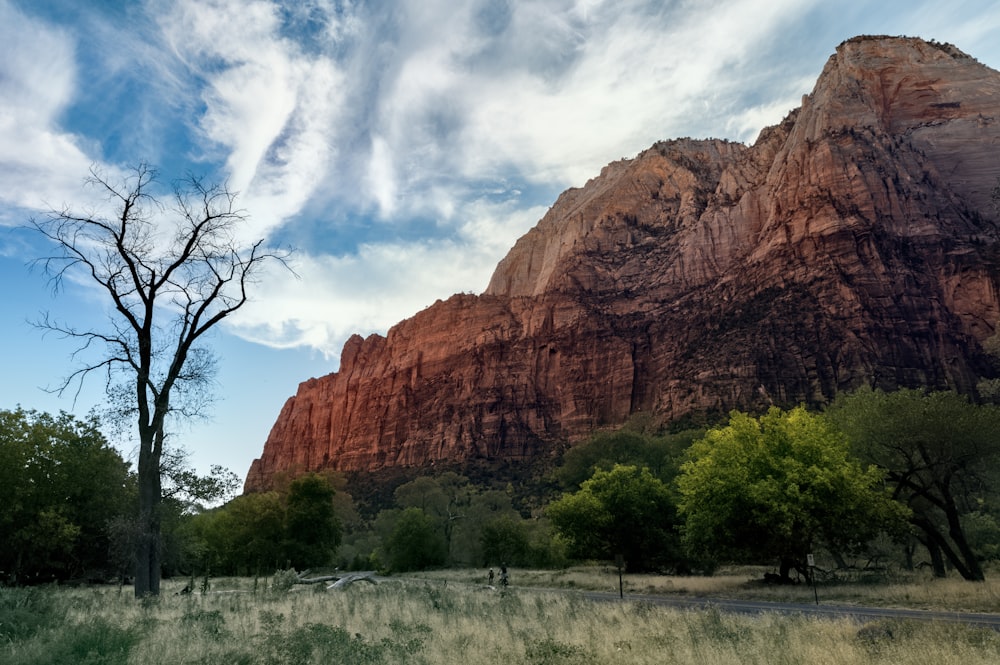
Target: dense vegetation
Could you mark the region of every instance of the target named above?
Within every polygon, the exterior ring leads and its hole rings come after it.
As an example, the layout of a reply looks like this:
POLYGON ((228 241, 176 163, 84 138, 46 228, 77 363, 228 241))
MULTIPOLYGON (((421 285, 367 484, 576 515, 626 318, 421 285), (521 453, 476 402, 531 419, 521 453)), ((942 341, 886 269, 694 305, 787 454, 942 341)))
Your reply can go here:
POLYGON ((837 555, 859 552, 881 532, 898 534, 909 511, 889 497, 881 485, 885 472, 874 466, 864 467, 850 455, 847 438, 826 419, 800 407, 786 412, 774 407, 759 418, 735 412, 726 426, 715 428, 692 446, 678 482, 685 543, 696 552, 730 561, 778 560, 781 581, 788 581, 791 568, 810 578, 807 555, 822 546, 837 555))
POLYGON ((135 498, 134 486, 127 465, 101 434, 96 419, 78 420, 66 414, 56 416, 18 409, 13 411, 0 411, 0 543, 0 580, 11 583, 26 583, 80 577, 91 571, 105 569, 111 542, 107 527, 135 498))
POLYGON ((936 574, 944 576, 946 563, 952 566, 966 579, 981 580, 985 577, 979 560, 996 546, 998 471, 997 463, 1000 459, 1000 411, 997 407, 977 406, 955 393, 925 394, 921 391, 903 390, 892 393, 862 389, 837 401, 829 411, 830 416, 848 435, 859 459, 885 470, 892 496, 909 508, 914 537, 927 550, 936 574), (975 545, 970 530, 992 530, 995 536, 975 545))
MULTIPOLYGON (((135 550, 137 486, 135 472, 103 435, 97 418, 92 415, 83 421, 63 412, 56 416, 18 408, 14 410, 0 410, 0 544, 0 584, 33 584, 58 580, 112 580, 133 574, 135 550)), ((190 547, 182 532, 194 513, 201 511, 204 502, 217 501, 232 493, 239 482, 234 474, 216 466, 208 476, 200 476, 185 466, 184 452, 177 449, 163 459, 163 509, 164 537, 160 544, 166 573, 184 571, 190 547)))
POLYGON ((579 558, 611 559, 619 556, 628 562, 632 570, 645 571, 681 567, 684 560, 676 528, 679 524, 675 502, 667 485, 652 474, 648 468, 617 464, 610 470, 596 470, 591 478, 583 482, 579 491, 565 495, 550 505, 547 511, 557 529, 568 541, 570 555, 579 558))
MULTIPOLYGON (((968 580, 984 579, 984 562, 1000 557, 1000 482, 995 471, 1000 450, 1000 407, 974 403, 957 394, 906 390, 888 393, 866 389, 842 396, 822 412, 774 408, 758 416, 737 412, 711 430, 660 432, 639 417, 618 431, 598 433, 529 473, 469 468, 368 482, 380 491, 354 500, 365 481, 328 472, 278 478, 273 491, 241 496, 209 511, 191 497, 220 497, 233 483, 221 469, 202 479, 178 463, 164 475, 172 480, 163 539, 165 574, 189 576, 269 575, 278 569, 320 567, 397 572, 443 567, 562 567, 573 561, 623 561, 629 572, 709 572, 722 563, 748 563, 772 566, 778 581, 790 582, 794 571, 810 580, 809 553, 823 571, 856 567, 917 567, 925 562, 938 577, 953 571, 968 580)), ((0 562, 4 582, 17 583, 86 577, 110 579, 128 572, 135 483, 128 465, 100 434, 98 423, 17 410, 0 413, 0 536, 6 544, 0 562)))
POLYGON ((188 560, 191 574, 243 575, 267 573, 292 567, 300 569, 329 564, 341 538, 341 524, 335 513, 335 490, 328 478, 318 474, 305 474, 294 479, 279 491, 241 496, 234 499, 222 509, 200 513, 187 520, 182 535, 189 551, 188 560))

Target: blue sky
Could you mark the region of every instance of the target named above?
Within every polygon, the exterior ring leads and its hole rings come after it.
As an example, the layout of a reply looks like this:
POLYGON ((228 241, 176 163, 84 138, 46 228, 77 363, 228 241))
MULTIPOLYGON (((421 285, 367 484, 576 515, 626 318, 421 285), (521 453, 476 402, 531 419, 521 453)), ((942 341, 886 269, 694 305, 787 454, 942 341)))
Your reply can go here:
POLYGON ((259 286, 254 301, 217 331, 211 342, 220 359, 212 419, 179 427, 172 440, 187 449, 197 470, 221 463, 242 476, 258 454, 284 402, 303 380, 336 371, 341 344, 352 334, 384 333, 392 324, 456 292, 481 292, 505 251, 540 218, 563 189, 582 185, 610 161, 634 155, 658 140, 685 136, 726 138, 751 143, 761 128, 777 122, 806 95, 838 43, 857 34, 911 35, 952 43, 992 68, 1000 68, 1000 4, 990 1, 717 0, 672 2, 633 0, 430 0, 366 2, 362 0, 0 0, 0 278, 4 287, 0 312, 0 408, 22 407, 84 414, 103 401, 102 382, 92 379, 76 396, 47 393, 73 370, 72 345, 27 324, 43 311, 84 328, 103 325, 105 304, 86 284, 71 284, 56 297, 28 262, 46 252, 39 239, 20 227, 28 218, 67 204, 83 209, 91 193, 81 186, 92 164, 114 174, 140 161, 157 165, 165 184, 189 172, 230 186, 250 216, 245 238, 296 247, 296 275, 276 271, 259 286))

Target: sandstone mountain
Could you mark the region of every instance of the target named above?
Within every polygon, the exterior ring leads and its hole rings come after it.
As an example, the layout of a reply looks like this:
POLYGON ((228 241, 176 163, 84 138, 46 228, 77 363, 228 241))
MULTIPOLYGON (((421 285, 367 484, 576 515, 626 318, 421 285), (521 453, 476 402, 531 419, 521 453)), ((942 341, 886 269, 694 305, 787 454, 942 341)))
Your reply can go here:
POLYGON ((276 471, 320 469, 363 470, 482 459, 531 460, 598 428, 620 425, 633 414, 645 413, 659 421, 778 405, 817 404, 858 385, 935 387, 973 392, 978 379, 995 375, 981 348, 1000 320, 1000 193, 1000 75, 952 46, 910 38, 862 37, 843 42, 827 63, 813 91, 777 126, 764 129, 753 146, 719 140, 677 140, 658 143, 635 158, 612 163, 582 188, 565 191, 541 221, 503 258, 483 295, 455 295, 394 326, 386 336, 353 337, 344 345, 339 372, 304 382, 285 405, 246 481, 247 491, 266 489, 276 471))

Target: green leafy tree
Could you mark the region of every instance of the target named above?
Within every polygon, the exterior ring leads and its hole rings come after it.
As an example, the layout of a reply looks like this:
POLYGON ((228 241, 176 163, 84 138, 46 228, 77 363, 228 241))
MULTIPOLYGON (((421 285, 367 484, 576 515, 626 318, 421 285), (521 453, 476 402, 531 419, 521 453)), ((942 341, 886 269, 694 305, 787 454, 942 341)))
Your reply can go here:
POLYGON ((480 557, 476 564, 498 566, 505 565, 523 568, 541 568, 565 566, 567 562, 561 539, 553 537, 551 522, 547 518, 523 519, 515 513, 498 516, 483 523, 478 531, 480 540, 480 557))
POLYGON ((235 195, 224 188, 206 186, 195 177, 175 187, 172 207, 164 205, 155 195, 155 171, 143 164, 119 183, 92 168, 89 183, 108 200, 107 210, 78 213, 65 208, 31 221, 32 226, 53 245, 53 253, 39 261, 57 291, 65 282, 79 278, 95 286, 109 300, 111 320, 104 329, 80 329, 45 316, 37 326, 80 342, 75 357, 83 363, 62 384, 63 391, 96 371, 108 385, 112 412, 124 422, 132 421, 138 439, 135 597, 158 595, 161 576, 162 464, 170 418, 189 418, 203 413, 215 359, 203 343, 212 328, 247 304, 250 289, 265 260, 283 261, 283 255, 265 251, 262 240, 244 247, 237 242, 237 228, 246 216, 235 207, 235 195))
POLYGON ((454 558, 453 545, 456 529, 461 529, 461 523, 466 519, 475 489, 471 485, 468 478, 454 472, 449 471, 433 476, 422 476, 398 487, 394 493, 396 505, 402 508, 415 507, 421 509, 434 522, 444 538, 446 553, 449 559, 454 558))
POLYGON ((828 411, 828 416, 846 432, 858 456, 866 463, 877 465, 883 470, 895 498, 909 506, 912 512, 910 520, 930 555, 935 574, 944 577, 946 560, 967 580, 984 580, 984 572, 966 531, 965 517, 995 499, 997 465, 1000 461, 1000 408, 992 405, 976 405, 954 392, 925 392, 918 390, 901 390, 889 393, 865 388, 838 398, 828 411))
POLYGON ((330 564, 342 538, 342 525, 337 513, 336 498, 338 494, 326 475, 310 473, 293 479, 279 491, 243 495, 216 509, 191 516, 187 521, 184 537, 198 544, 189 547, 197 551, 199 573, 209 571, 215 574, 259 574, 289 567, 301 569, 330 564))
POLYGON ((256 574, 269 573, 285 567, 284 545, 285 541, 285 508, 281 497, 276 491, 244 495, 236 498, 220 508, 192 516, 185 525, 191 538, 200 543, 200 564, 197 573, 230 574, 256 574))
POLYGON ((788 579, 793 568, 809 576, 805 555, 822 543, 838 553, 858 549, 882 530, 897 530, 906 513, 904 507, 891 500, 883 488, 883 472, 874 466, 863 467, 850 454, 847 438, 822 416, 811 414, 801 407, 786 411, 773 407, 759 418, 733 411, 728 424, 708 431, 705 437, 694 444, 677 480, 680 495, 679 510, 685 521, 683 529, 685 543, 701 555, 737 561, 778 560, 782 579, 788 579))
POLYGON ((579 558, 610 558, 622 553, 631 570, 642 571, 666 567, 675 567, 682 563, 678 537, 674 528, 676 524, 676 508, 669 488, 646 468, 616 465, 607 471, 600 470, 582 484, 578 492, 567 494, 548 506, 546 513, 558 531, 570 544, 570 555, 579 558))
MULTIPOLYGON (((186 525, 192 515, 206 511, 208 505, 224 502, 237 494, 243 482, 232 471, 214 464, 207 475, 201 475, 187 465, 187 452, 181 449, 175 448, 165 452, 161 465, 161 473, 163 478, 161 512, 161 564, 164 574, 174 575, 185 574, 199 568, 205 546, 186 525)), ((134 536, 122 532, 124 539, 134 543, 134 536)), ((135 516, 127 523, 135 531, 135 516)), ((133 552, 128 554, 128 559, 132 562, 133 552)), ((123 525, 116 525, 120 532, 123 525)))
POLYGON ((130 508, 131 482, 128 465, 102 435, 96 417, 81 421, 64 412, 57 416, 19 409, 0 411, 0 544, 0 575, 13 582, 109 573, 107 559, 109 544, 107 524, 130 508))
MULTIPOLYGON (((478 566, 488 562, 491 556, 483 547, 491 541, 485 534, 491 525, 500 522, 520 525, 522 531, 526 532, 521 515, 513 509, 511 497, 506 492, 492 489, 476 488, 469 491, 468 505, 462 507, 462 519, 455 522, 455 527, 450 544, 450 564, 456 564, 478 566)), ((526 565, 524 560, 515 561, 509 557, 506 561, 512 565, 526 565)))
POLYGON ((507 515, 491 520, 482 526, 480 533, 483 561, 487 565, 503 565, 520 566, 531 565, 531 550, 528 533, 522 520, 507 515))
POLYGON ((213 504, 220 505, 238 495, 242 488, 242 479, 230 470, 219 465, 212 465, 208 474, 202 475, 188 465, 188 452, 180 447, 164 451, 161 461, 162 493, 163 501, 172 501, 184 512, 193 514, 205 510, 207 506, 213 504))
POLYGON ((403 508, 415 507, 427 513, 447 513, 448 498, 437 479, 431 476, 421 476, 397 487, 393 494, 396 506, 403 508))
POLYGON ((341 540, 342 532, 334 507, 335 490, 325 477, 311 472, 294 479, 290 485, 286 501, 285 526, 285 553, 292 566, 300 568, 329 564, 341 540))
POLYGON ((563 487, 573 490, 577 489, 598 470, 610 470, 615 464, 628 465, 648 468, 654 476, 669 484, 677 474, 680 458, 693 441, 703 436, 704 430, 692 430, 660 436, 656 436, 625 428, 612 432, 598 432, 585 441, 570 448, 563 454, 560 467, 556 471, 556 476, 563 487))
MULTIPOLYGON (((390 541, 400 544, 400 534, 395 532, 405 510, 413 508, 421 511, 429 531, 426 539, 431 545, 428 549, 436 553, 436 543, 444 543, 446 554, 443 564, 450 565, 481 566, 487 563, 545 567, 564 564, 567 560, 561 539, 554 538, 550 522, 543 517, 524 518, 512 505, 516 492, 511 488, 496 489, 496 483, 479 487, 464 476, 449 471, 436 476, 421 477, 398 486, 394 491, 397 507, 380 510, 372 524, 363 527, 357 526, 345 534, 345 542, 341 550, 341 565, 346 567, 391 568, 390 541)), ((439 561, 435 554, 430 560, 439 561)))
POLYGON ((401 572, 424 569, 444 564, 446 556, 446 545, 443 535, 433 519, 418 507, 410 507, 401 511, 395 519, 391 532, 383 542, 383 547, 388 565, 392 571, 401 572))

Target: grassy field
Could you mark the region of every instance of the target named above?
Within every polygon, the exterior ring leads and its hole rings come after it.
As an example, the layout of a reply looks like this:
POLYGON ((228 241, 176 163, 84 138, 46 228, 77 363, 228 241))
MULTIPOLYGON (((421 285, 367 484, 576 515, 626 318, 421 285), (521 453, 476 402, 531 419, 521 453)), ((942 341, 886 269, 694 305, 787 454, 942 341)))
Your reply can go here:
MULTIPOLYGON (((898 573, 888 578, 881 577, 873 581, 850 580, 821 582, 817 588, 821 602, 851 604, 864 606, 1000 613, 1000 577, 992 570, 993 576, 984 583, 969 583, 956 576, 944 579, 935 579, 928 573, 898 573)), ((814 603, 814 588, 805 584, 786 586, 765 585, 761 582, 765 567, 725 567, 712 577, 692 576, 623 575, 623 583, 625 594, 685 595, 699 597, 814 603)), ((581 566, 558 570, 512 571, 512 582, 519 587, 618 592, 618 575, 614 568, 595 566, 581 566)), ((487 582, 487 572, 481 569, 457 570, 431 571, 417 574, 423 579, 475 584, 487 582)))
MULTIPOLYGON (((322 585, 299 587, 288 593, 266 591, 263 579, 253 592, 254 580, 216 580, 210 594, 174 595, 184 582, 166 583, 161 599, 141 603, 115 588, 0 589, 0 662, 12 665, 63 663, 169 665, 223 663, 239 665, 329 663, 461 663, 465 665, 512 662, 533 664, 606 663, 812 663, 975 664, 1000 662, 1000 636, 991 631, 954 625, 883 623, 862 626, 848 620, 828 620, 768 615, 753 617, 660 608, 644 602, 592 603, 577 594, 519 587, 532 574, 548 585, 554 581, 539 573, 512 570, 514 586, 503 594, 478 584, 484 571, 452 571, 443 579, 391 579, 375 585, 357 583, 341 591, 324 591, 322 585)), ((604 578, 600 570, 576 569, 561 574, 562 587, 588 586, 604 578)), ((663 585, 667 580, 629 578, 630 584, 663 585)), ((690 593, 703 593, 691 578, 690 593)), ((675 592, 683 583, 675 578, 675 592)))

